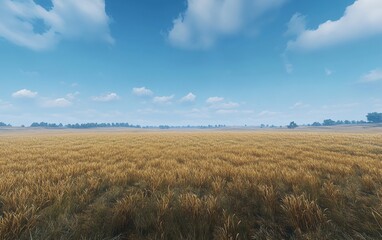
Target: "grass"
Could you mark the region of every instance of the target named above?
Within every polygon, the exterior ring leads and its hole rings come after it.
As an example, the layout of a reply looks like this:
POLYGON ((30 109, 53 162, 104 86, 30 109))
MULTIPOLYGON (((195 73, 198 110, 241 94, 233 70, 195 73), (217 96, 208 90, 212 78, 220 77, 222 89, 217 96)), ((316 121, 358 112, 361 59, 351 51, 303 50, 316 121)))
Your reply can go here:
POLYGON ((0 239, 233 239, 382 239, 382 136, 378 134, 271 132, 209 132, 177 133, 173 132, 101 133, 63 133, 52 135, 37 134, 6 136, 0 137, 0 239))

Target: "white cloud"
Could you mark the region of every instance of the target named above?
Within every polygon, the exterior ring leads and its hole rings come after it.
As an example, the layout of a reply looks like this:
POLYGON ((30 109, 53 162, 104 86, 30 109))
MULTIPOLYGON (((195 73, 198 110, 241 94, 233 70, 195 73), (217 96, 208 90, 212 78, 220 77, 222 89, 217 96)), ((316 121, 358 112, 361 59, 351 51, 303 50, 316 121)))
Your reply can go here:
POLYGON ((310 107, 310 105, 308 104, 306 104, 302 102, 298 102, 296 103, 292 106, 289 108, 293 110, 296 109, 301 109, 310 107))
POLYGON ((224 101, 224 98, 220 97, 211 97, 207 99, 206 102, 206 103, 211 104, 219 103, 224 101))
POLYGON ((137 96, 143 97, 147 96, 151 96, 153 95, 153 91, 145 87, 141 87, 137 88, 133 88, 133 94, 137 96))
POLYGON ((333 45, 361 38, 364 38, 378 34, 382 34, 382 0, 356 0, 353 4, 347 7, 343 16, 339 19, 335 21, 328 20, 320 25, 314 30, 305 30, 299 35, 295 41, 290 41, 288 44, 288 49, 303 49, 310 50, 333 45))
POLYGON ((172 29, 168 32, 168 40, 175 46, 183 48, 206 48, 211 47, 220 36, 235 34, 242 31, 247 28, 254 29, 253 25, 254 21, 266 12, 282 5, 286 0, 199 0, 188 0, 187 9, 184 13, 180 14, 178 18, 174 20, 172 29))
POLYGON ((76 99, 80 94, 81 93, 77 91, 77 92, 72 93, 68 93, 66 96, 67 99, 71 100, 71 101, 76 99))
POLYGON ((114 101, 120 99, 120 97, 115 93, 108 93, 103 95, 97 96, 92 98, 93 101, 100 102, 109 102, 114 101))
POLYGON ((76 40, 81 39, 88 40, 99 39, 111 43, 115 42, 110 34, 109 25, 110 20, 105 11, 105 0, 52 0, 53 9, 47 10, 32 0, 23 0, 19 1, 7 0, 0 1, 0 36, 17 45, 29 48, 35 50, 43 50, 53 48, 61 39, 76 40))
POLYGON ((287 25, 287 30, 285 33, 286 36, 294 36, 298 35, 303 32, 306 28, 306 17, 302 15, 299 13, 295 13, 290 20, 287 25))
POLYGON ((68 107, 72 105, 72 102, 64 98, 58 98, 56 99, 51 100, 47 100, 43 103, 43 107, 52 108, 63 108, 68 107))
POLYGON ((33 98, 37 97, 38 93, 27 89, 23 89, 13 93, 12 96, 12 97, 17 98, 33 98))
POLYGON ((189 93, 185 96, 180 99, 180 102, 185 103, 186 103, 189 102, 187 103, 194 102, 196 99, 196 95, 194 95, 194 94, 190 92, 191 93, 189 93))
POLYGON ((209 108, 221 110, 228 109, 234 109, 240 107, 240 104, 235 102, 229 101, 230 102, 225 102, 225 99, 222 97, 211 97, 207 99, 206 102, 209 106, 209 108))
POLYGON ((172 96, 160 96, 154 97, 153 102, 153 103, 160 104, 171 104, 173 99, 174 99, 174 95, 170 95, 172 96))
POLYGON ((364 82, 371 82, 382 81, 382 71, 378 69, 374 69, 376 70, 373 70, 361 77, 361 81, 364 82))

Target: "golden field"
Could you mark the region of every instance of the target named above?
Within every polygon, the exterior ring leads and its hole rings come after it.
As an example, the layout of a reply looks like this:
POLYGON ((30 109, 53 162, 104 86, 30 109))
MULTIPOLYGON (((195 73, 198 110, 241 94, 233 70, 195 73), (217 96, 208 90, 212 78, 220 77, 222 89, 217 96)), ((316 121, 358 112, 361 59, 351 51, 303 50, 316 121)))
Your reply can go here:
POLYGON ((374 133, 282 132, 90 132, 85 131, 36 134, 6 134, 0 136, 0 239, 228 239, 382 239, 382 135, 374 133))

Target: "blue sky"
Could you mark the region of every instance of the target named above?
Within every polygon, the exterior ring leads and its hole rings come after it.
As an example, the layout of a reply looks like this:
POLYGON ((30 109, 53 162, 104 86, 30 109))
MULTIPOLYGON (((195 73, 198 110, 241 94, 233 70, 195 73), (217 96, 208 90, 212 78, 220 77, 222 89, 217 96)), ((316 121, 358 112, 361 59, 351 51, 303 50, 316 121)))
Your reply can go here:
POLYGON ((164 1, 146 0, 119 1, 105 0, 1 0, 0 5, 0 59, 1 63, 0 84, 0 121, 20 125, 40 121, 69 123, 78 122, 126 122, 144 125, 172 124, 177 125, 221 124, 232 125, 286 124, 293 120, 299 123, 310 123, 328 118, 337 119, 363 120, 367 112, 382 111, 382 0, 309 1, 305 0, 171 0, 164 1))

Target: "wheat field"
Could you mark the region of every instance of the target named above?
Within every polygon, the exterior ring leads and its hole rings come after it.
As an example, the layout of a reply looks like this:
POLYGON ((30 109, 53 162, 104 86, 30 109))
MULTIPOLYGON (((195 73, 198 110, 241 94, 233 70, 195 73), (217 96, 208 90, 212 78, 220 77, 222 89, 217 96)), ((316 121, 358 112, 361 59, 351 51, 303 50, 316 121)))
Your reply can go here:
POLYGON ((63 132, 52 134, 31 134, 1 135, 0 143, 0 239, 228 239, 382 239, 382 134, 289 132, 63 132))

